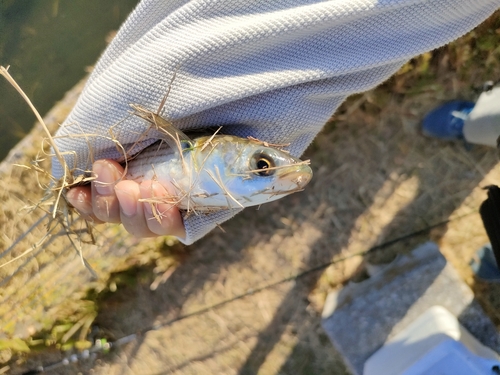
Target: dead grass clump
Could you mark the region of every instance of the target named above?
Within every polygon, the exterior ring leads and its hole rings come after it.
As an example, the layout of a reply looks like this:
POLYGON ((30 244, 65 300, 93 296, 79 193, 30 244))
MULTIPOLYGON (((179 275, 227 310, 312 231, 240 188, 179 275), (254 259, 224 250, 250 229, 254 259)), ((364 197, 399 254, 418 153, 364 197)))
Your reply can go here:
MULTIPOLYGON (((169 238, 141 242, 128 236, 121 228, 115 225, 104 225, 94 229, 72 212, 72 208, 65 203, 63 191, 71 186, 86 181, 75 179, 68 170, 62 180, 56 180, 47 171, 51 170, 51 152, 48 142, 39 140, 47 138, 47 133, 54 132, 68 115, 84 85, 83 80, 71 91, 44 118, 44 126, 40 121, 27 137, 14 148, 0 167, 0 197, 2 204, 0 211, 0 223, 2 230, 0 241, 0 363, 8 362, 13 354, 36 350, 47 345, 55 345, 61 348, 76 347, 83 348, 89 345, 86 335, 98 309, 95 299, 89 299, 88 290, 94 290, 93 297, 111 287, 110 274, 141 264, 158 264, 157 269, 161 274, 155 282, 158 286, 167 278, 164 273, 177 263, 177 254, 166 254, 161 248, 174 244, 173 239, 169 238), (98 233, 99 239, 94 242, 93 233, 98 233), (81 266, 84 258, 88 269, 81 266)), ((10 77, 6 69, 1 68, 2 75, 10 77)))

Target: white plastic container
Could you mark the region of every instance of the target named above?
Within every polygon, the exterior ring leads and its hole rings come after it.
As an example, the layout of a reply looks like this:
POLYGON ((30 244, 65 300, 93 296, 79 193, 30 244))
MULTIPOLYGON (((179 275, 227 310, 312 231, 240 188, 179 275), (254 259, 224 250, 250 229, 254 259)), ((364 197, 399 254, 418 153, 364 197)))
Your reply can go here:
POLYGON ((404 330, 400 332, 394 337, 386 342, 383 347, 373 354, 365 363, 363 375, 430 375, 434 374, 445 375, 494 375, 499 373, 492 370, 494 366, 500 366, 500 358, 494 351, 484 346, 459 324, 455 316, 441 306, 433 306, 418 318, 404 330))

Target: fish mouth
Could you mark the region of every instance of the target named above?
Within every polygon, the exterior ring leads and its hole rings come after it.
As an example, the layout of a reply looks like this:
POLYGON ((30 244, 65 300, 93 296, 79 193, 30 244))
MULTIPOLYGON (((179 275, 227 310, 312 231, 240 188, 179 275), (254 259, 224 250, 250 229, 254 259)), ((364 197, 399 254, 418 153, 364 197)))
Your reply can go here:
POLYGON ((293 190, 301 190, 309 183, 312 178, 313 173, 311 168, 307 165, 301 165, 300 168, 296 169, 292 171, 281 174, 279 178, 280 180, 280 185, 290 185, 293 190))

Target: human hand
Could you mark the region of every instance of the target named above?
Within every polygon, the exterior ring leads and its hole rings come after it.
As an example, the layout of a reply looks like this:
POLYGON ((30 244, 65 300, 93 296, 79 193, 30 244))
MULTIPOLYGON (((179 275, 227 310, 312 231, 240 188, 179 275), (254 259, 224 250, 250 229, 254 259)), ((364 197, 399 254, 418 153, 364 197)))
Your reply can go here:
POLYGON ((123 179, 124 169, 120 164, 112 160, 105 159, 96 161, 93 165, 93 173, 97 178, 88 186, 80 186, 70 189, 66 195, 68 202, 86 219, 98 223, 108 222, 115 223, 122 223, 128 232, 137 237, 151 237, 163 235, 171 235, 181 238, 185 238, 186 234, 181 214, 175 206, 165 203, 152 203, 139 201, 139 199, 158 199, 173 192, 173 187, 156 181, 144 181, 140 183, 123 179))

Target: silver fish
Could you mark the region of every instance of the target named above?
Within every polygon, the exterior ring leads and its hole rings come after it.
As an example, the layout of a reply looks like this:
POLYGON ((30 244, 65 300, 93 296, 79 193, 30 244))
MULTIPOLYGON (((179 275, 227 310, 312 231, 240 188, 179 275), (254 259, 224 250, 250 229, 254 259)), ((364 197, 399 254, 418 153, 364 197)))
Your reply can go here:
POLYGON ((213 212, 218 210, 240 208, 258 205, 278 199, 294 192, 301 191, 313 176, 308 161, 302 161, 275 147, 255 139, 248 139, 227 135, 214 135, 191 139, 159 115, 138 106, 133 106, 137 114, 166 135, 160 144, 152 145, 127 163, 127 178, 139 182, 146 180, 154 180, 172 183, 177 193, 171 197, 162 198, 162 202, 174 204, 180 209, 195 212, 213 212))

